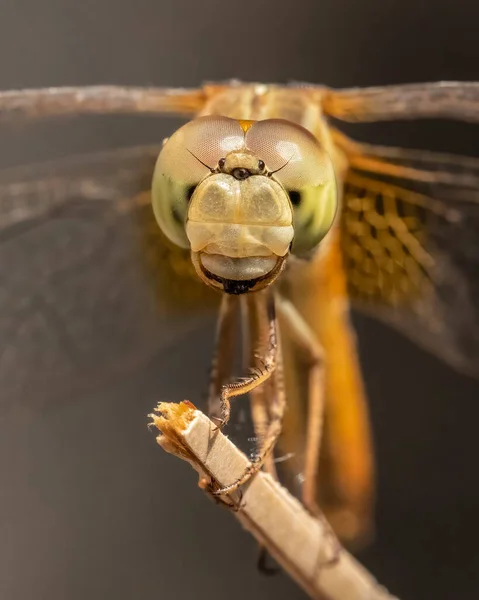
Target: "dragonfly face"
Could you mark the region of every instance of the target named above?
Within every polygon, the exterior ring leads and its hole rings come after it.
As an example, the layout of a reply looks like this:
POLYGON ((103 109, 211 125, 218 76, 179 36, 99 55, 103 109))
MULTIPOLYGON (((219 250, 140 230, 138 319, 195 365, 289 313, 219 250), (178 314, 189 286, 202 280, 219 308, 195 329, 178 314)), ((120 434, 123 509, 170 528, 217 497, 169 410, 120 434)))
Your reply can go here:
POLYGON ((273 282, 282 270, 290 250, 302 252, 314 249, 333 224, 337 206, 336 186, 331 161, 316 139, 304 128, 280 119, 270 119, 257 122, 236 120, 225 117, 212 116, 199 118, 182 127, 164 145, 156 166, 153 184, 153 205, 156 218, 163 231, 174 243, 191 248, 191 257, 197 273, 205 283, 228 293, 238 294, 259 290, 273 282))

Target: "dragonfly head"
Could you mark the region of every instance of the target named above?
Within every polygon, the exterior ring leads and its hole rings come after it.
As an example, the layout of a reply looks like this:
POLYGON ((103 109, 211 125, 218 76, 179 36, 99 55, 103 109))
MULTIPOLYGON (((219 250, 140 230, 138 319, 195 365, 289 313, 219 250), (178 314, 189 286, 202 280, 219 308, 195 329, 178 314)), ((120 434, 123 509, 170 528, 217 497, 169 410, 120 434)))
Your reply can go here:
POLYGON ((197 273, 204 282, 227 293, 238 294, 261 289, 274 281, 282 271, 289 253, 299 254, 316 246, 332 225, 337 208, 336 189, 331 162, 315 138, 306 130, 289 122, 277 119, 254 122, 212 116, 199 118, 182 127, 165 143, 158 159, 153 181, 153 208, 160 227, 173 242, 191 250, 191 257, 197 273))

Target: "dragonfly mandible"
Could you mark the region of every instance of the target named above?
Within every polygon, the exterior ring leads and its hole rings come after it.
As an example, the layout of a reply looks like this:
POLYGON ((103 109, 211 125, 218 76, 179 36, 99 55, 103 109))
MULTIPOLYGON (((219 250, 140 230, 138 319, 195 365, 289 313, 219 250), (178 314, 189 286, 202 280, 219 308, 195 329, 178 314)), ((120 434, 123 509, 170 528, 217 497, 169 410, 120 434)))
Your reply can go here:
MULTIPOLYGON (((272 85, 229 82, 191 89, 126 88, 111 86, 12 91, 0 93, 0 118, 40 118, 82 114, 145 113, 194 118, 163 144, 155 173, 153 192, 155 213, 163 231, 151 227, 150 184, 159 148, 139 148, 5 173, 0 182, 0 207, 4 265, 9 261, 9 242, 18 235, 30 234, 49 220, 75 214, 88 226, 93 243, 87 248, 64 239, 65 248, 76 247, 75 268, 80 271, 97 260, 97 276, 85 283, 76 279, 71 286, 79 291, 74 302, 62 302, 58 275, 73 267, 56 249, 44 264, 35 263, 35 236, 24 251, 32 258, 27 272, 3 269, 8 294, 16 296, 19 315, 34 303, 61 327, 57 353, 71 356, 61 367, 47 356, 37 372, 39 389, 67 390, 74 371, 102 377, 117 372, 152 352, 159 342, 151 324, 161 316, 161 343, 174 343, 179 330, 167 327, 172 314, 201 314, 201 307, 217 304, 219 296, 207 288, 218 287, 222 294, 209 396, 211 411, 220 427, 228 421, 230 397, 250 391, 253 420, 260 447, 252 468, 276 469, 270 453, 277 440, 282 455, 299 449, 304 456, 302 498, 313 512, 318 500, 339 536, 353 542, 369 529, 374 492, 373 460, 365 395, 349 312, 352 305, 386 322, 459 369, 476 375, 479 370, 478 274, 479 253, 477 249, 479 161, 473 158, 362 144, 347 138, 332 121, 364 122, 381 120, 439 118, 475 121, 479 119, 479 83, 450 82, 342 90, 312 85, 272 85), (245 379, 230 384, 236 308, 240 311, 244 336, 250 340, 246 361, 253 368, 245 379), (154 303, 147 294, 126 306, 117 286, 132 290, 142 277, 127 250, 133 247, 143 256, 156 291, 154 303), (93 301, 99 298, 111 308, 111 324, 89 319, 89 330, 76 326, 70 318, 81 303, 86 316, 94 313, 93 301), (99 352, 115 347, 108 365, 98 363, 99 352), (116 329, 112 319, 132 324, 131 328, 116 329), (113 256, 108 247, 123 248, 113 256)), ((29 347, 44 324, 18 321, 6 324, 0 371, 7 405, 22 393, 23 377, 9 369, 11 357, 29 347)))

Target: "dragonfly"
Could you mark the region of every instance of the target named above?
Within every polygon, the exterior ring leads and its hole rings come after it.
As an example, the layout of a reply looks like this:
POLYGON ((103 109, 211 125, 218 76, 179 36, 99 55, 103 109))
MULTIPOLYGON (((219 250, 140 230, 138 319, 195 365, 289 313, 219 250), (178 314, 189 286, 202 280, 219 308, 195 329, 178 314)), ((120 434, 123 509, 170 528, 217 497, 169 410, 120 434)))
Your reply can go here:
POLYGON ((206 311, 219 311, 208 396, 210 414, 218 428, 226 427, 237 396, 249 393, 256 448, 250 468, 229 492, 262 468, 282 475, 292 487, 298 479, 287 456, 302 456, 301 498, 313 514, 322 509, 338 536, 350 544, 367 536, 371 527, 374 498, 374 463, 367 404, 350 313, 355 308, 387 323, 461 372, 479 374, 479 244, 479 158, 380 146, 355 141, 341 132, 341 122, 353 123, 436 118, 472 122, 479 121, 479 82, 444 82, 335 90, 321 85, 227 82, 190 89, 142 88, 102 86, 0 92, 0 117, 3 122, 95 114, 149 114, 190 119, 161 144, 113 151, 3 171, 0 177, 0 262, 2 273, 2 305, 10 310, 1 325, 0 375, 4 415, 25 395, 27 378, 38 406, 48 406, 50 396, 106 380, 135 367, 159 349, 183 344, 206 311), (238 320, 241 327, 246 375, 236 380, 233 376, 238 320), (22 373, 12 367, 20 356, 26 367, 22 373))

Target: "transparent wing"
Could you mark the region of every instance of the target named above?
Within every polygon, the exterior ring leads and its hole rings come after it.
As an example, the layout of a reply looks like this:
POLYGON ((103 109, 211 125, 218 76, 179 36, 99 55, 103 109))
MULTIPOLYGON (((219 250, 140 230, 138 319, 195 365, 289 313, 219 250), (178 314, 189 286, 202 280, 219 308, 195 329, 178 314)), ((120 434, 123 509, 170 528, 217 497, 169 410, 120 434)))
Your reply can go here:
POLYGON ((337 132, 334 139, 348 154, 351 167, 345 182, 342 218, 342 247, 349 286, 349 292, 355 306, 392 325, 421 345, 459 369, 470 373, 479 374, 479 159, 408 150, 383 148, 352 143, 337 132))
POLYGON ((7 171, 0 174, 0 416, 12 409, 32 410, 57 402, 69 400, 79 391, 125 373, 161 349, 180 340, 201 318, 199 307, 215 303, 208 289, 194 278, 188 257, 167 243, 153 219, 148 190, 159 147, 141 147, 7 171))
POLYGON ((429 83, 394 85, 382 87, 356 88, 340 90, 326 90, 322 95, 322 102, 324 111, 331 116, 345 121, 356 122, 362 122, 398 119, 402 120, 424 118, 447 118, 477 122, 479 118, 479 82, 437 82, 429 83))
POLYGON ((0 92, 0 120, 10 120, 17 117, 26 118, 42 118, 84 114, 106 114, 125 113, 192 115, 198 112, 202 107, 206 99, 205 91, 201 89, 165 88, 145 88, 117 86, 87 86, 85 87, 65 87, 4 91, 0 92))
MULTIPOLYGON (((0 93, 0 119, 11 119, 17 116, 34 118, 93 113, 99 114, 134 113, 193 115, 199 112, 207 101, 209 86, 198 89, 141 88, 118 86, 89 86, 6 91, 0 93)), ((479 120, 479 82, 438 82, 430 83, 336 90, 320 87, 321 103, 326 114, 347 121, 375 121, 389 119, 412 119, 428 117, 440 117, 471 121, 479 120)))

